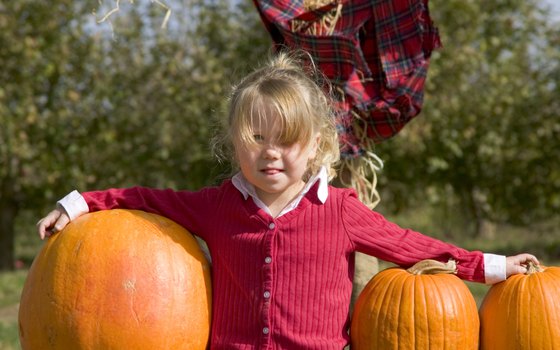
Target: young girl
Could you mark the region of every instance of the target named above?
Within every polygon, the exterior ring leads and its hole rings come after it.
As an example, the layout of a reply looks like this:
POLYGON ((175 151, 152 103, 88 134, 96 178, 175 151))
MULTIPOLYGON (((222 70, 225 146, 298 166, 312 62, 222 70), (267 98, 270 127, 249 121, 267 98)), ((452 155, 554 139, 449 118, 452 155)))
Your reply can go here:
POLYGON ((423 259, 456 260, 458 277, 472 281, 493 283, 525 271, 524 264, 530 260, 538 264, 536 257, 528 254, 506 257, 465 250, 410 230, 400 228, 359 201, 354 190, 335 188, 327 184, 334 174, 333 165, 338 161, 338 141, 328 98, 296 58, 287 54, 279 54, 265 66, 246 77, 233 91, 223 144, 228 146, 239 172, 219 186, 193 191, 162 190, 139 187, 80 193, 74 191, 59 202, 60 206, 38 222, 38 233, 42 239, 63 228, 69 221, 86 212, 119 208, 138 209, 168 217, 205 240, 211 254, 213 269, 213 309, 210 348, 261 349, 343 349, 349 341, 349 312, 355 252, 359 251, 402 266, 409 266, 423 259))

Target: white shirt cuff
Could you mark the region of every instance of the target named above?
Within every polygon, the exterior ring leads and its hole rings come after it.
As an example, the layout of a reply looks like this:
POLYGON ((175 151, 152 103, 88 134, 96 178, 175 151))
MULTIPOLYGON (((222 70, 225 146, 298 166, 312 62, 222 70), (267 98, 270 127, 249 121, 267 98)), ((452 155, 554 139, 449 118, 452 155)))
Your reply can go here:
POLYGON ((506 256, 501 255, 489 254, 483 254, 484 260, 485 284, 494 284, 506 280, 506 256))
POLYGON ((63 198, 56 203, 61 206, 67 213, 71 221, 80 216, 84 214, 89 212, 89 208, 86 201, 83 197, 78 191, 74 190, 68 194, 63 198))

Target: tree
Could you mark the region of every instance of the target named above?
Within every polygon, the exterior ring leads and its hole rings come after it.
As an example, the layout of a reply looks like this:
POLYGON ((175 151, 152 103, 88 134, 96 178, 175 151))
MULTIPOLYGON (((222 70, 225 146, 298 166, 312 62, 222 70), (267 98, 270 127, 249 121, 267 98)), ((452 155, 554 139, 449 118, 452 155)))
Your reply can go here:
POLYGON ((560 125, 558 121, 558 77, 560 66, 560 54, 558 50, 558 30, 552 23, 541 1, 534 0, 488 1, 434 1, 430 2, 433 17, 441 32, 444 48, 434 53, 428 79, 425 108, 420 117, 394 141, 378 147, 388 160, 385 174, 390 182, 396 181, 394 196, 399 199, 416 192, 416 198, 427 199, 452 207, 463 213, 474 234, 480 233, 485 220, 525 223, 540 219, 557 212, 559 207, 560 174, 558 168, 560 156, 555 150, 560 146, 560 125))
POLYGON ((86 3, 67 0, 40 2, 23 0, 0 4, 0 58, 3 68, 0 75, 0 269, 12 268, 14 257, 14 219, 24 211, 34 211, 36 217, 43 215, 45 205, 52 208, 55 200, 72 189, 102 188, 137 184, 158 187, 193 188, 212 182, 211 170, 222 171, 211 158, 208 140, 212 137, 214 120, 221 113, 229 84, 243 65, 250 65, 268 49, 267 36, 249 2, 232 4, 226 0, 214 1, 168 2, 174 11, 167 30, 158 29, 165 14, 160 7, 131 4, 110 16, 110 21, 97 25, 86 3))
MULTIPOLYGON (((72 60, 84 55, 92 41, 83 38, 83 28, 80 23, 72 20, 68 9, 72 7, 79 17, 84 9, 68 1, 59 1, 53 4, 45 4, 31 1, 5 2, 0 5, 0 59, 3 68, 0 72, 0 160, 0 268, 4 269, 12 267, 13 257, 13 223, 20 210, 33 203, 33 199, 46 192, 47 197, 54 184, 58 181, 63 163, 55 160, 61 156, 55 152, 66 143, 66 134, 59 138, 52 130, 57 129, 65 130, 63 126, 73 121, 69 118, 68 109, 73 94, 68 89, 64 91, 55 87, 67 85, 66 71, 72 60), (70 47, 75 50, 70 56, 70 47)), ((80 70, 76 74, 84 72, 80 70)))

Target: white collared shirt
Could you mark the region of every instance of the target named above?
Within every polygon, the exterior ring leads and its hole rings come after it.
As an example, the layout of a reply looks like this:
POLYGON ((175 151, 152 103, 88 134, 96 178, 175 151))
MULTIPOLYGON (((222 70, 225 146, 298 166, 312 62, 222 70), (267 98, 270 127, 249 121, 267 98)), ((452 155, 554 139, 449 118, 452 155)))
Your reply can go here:
MULTIPOLYGON (((321 203, 325 203, 328 197, 328 176, 326 168, 324 166, 320 168, 318 173, 310 178, 302 190, 295 199, 288 204, 279 214, 278 217, 284 215, 297 207, 302 199, 316 182, 320 182, 317 191, 317 195, 321 203)), ((272 216, 270 210, 258 196, 253 185, 247 181, 240 171, 232 177, 232 184, 241 192, 246 200, 250 195, 258 207, 264 210, 270 215, 272 216)))

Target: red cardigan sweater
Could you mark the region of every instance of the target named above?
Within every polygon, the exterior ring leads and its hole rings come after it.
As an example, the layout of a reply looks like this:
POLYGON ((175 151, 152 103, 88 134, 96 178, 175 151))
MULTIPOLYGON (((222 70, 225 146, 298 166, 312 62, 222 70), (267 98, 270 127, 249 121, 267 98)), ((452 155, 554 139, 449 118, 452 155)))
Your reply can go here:
POLYGON ((484 282, 483 253, 470 252, 410 230, 403 229, 361 204, 353 190, 330 187, 327 201, 323 205, 317 198, 316 190, 309 191, 297 208, 278 218, 273 218, 257 207, 250 197, 246 200, 228 179, 220 187, 211 187, 195 192, 151 189, 139 187, 82 193, 91 211, 118 208, 138 209, 168 217, 206 241, 212 257, 213 298, 211 340, 211 349, 342 349, 348 342, 349 312, 354 264, 354 252, 359 251, 402 266, 409 266, 420 260, 431 258, 443 261, 453 258, 458 262, 458 276, 467 280, 484 282))

